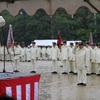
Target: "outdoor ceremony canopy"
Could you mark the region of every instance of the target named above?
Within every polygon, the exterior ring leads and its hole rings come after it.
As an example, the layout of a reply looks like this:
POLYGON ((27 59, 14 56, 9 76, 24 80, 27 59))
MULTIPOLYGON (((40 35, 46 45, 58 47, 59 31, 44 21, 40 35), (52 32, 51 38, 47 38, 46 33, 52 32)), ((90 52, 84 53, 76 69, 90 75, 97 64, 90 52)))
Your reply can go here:
POLYGON ((7 10, 12 16, 16 16, 19 12, 21 9, 25 10, 26 13, 31 16, 35 14, 38 9, 42 9, 45 10, 48 15, 52 16, 58 8, 63 8, 65 9, 67 13, 72 15, 76 13, 77 10, 81 7, 86 7, 93 13, 97 13, 97 11, 87 3, 89 1, 90 3, 100 11, 100 0, 14 0, 16 1, 13 3, 7 4, 5 1, 7 0, 0 0, 0 14, 3 10, 7 10), (88 1, 86 2, 84 1, 88 1))

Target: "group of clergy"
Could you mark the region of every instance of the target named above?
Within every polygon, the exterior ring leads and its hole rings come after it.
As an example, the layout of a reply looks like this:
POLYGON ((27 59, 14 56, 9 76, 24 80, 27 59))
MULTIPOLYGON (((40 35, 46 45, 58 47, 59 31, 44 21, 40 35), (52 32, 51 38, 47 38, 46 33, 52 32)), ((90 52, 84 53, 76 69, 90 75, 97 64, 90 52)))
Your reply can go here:
POLYGON ((64 41, 62 47, 60 44, 59 49, 56 44, 57 43, 53 43, 53 46, 51 50, 52 54, 51 52, 51 57, 53 65, 52 74, 57 74, 58 64, 57 66, 57 61, 60 59, 62 63, 63 67, 62 74, 66 74, 71 73, 78 74, 78 84, 76 85, 81 85, 86 86, 87 76, 88 75, 92 74, 96 74, 98 77, 100 74, 100 43, 98 43, 97 47, 95 43, 91 44, 91 45, 90 47, 89 42, 86 42, 85 44, 82 42, 76 42, 74 46, 73 43, 70 43, 70 47, 69 45, 68 47, 66 41, 64 41))
MULTIPOLYGON (((47 47, 43 46, 42 48, 38 46, 36 46, 36 44, 33 40, 31 48, 29 45, 27 48, 23 46, 21 47, 18 42, 16 42, 14 47, 7 50, 5 49, 6 60, 9 60, 9 56, 11 60, 14 61, 14 72, 19 72, 18 69, 20 61, 31 61, 33 68, 31 72, 29 73, 36 73, 37 67, 37 60, 51 60, 52 62, 52 74, 57 74, 58 72, 58 66, 62 66, 62 74, 67 74, 69 73, 78 74, 78 85, 82 85, 86 86, 87 75, 94 74, 98 76, 100 75, 100 43, 96 46, 94 42, 90 47, 89 42, 84 43, 82 42, 76 42, 75 45, 72 43, 71 42, 69 46, 67 46, 67 41, 63 41, 63 45, 56 46, 58 45, 54 42, 53 41, 52 47, 50 46, 47 47), (62 61, 61 62, 62 65, 58 65, 58 61, 62 61), (9 55, 10 53, 10 57, 9 55)), ((4 60, 4 55, 3 51, 4 47, 2 45, 0 48, 0 60, 4 60)))

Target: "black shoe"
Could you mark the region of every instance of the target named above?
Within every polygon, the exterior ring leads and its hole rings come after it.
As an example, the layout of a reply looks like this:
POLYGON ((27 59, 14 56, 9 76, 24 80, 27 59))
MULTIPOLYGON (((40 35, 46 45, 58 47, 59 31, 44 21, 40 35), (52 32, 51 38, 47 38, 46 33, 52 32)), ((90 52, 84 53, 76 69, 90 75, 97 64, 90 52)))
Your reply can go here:
POLYGON ((74 73, 72 74, 77 75, 77 73, 74 73))
POLYGON ((95 73, 90 73, 93 74, 97 74, 95 73))
POLYGON ((14 70, 13 72, 20 72, 18 70, 14 70))
POLYGON ((79 83, 76 85, 83 85, 83 83, 79 83))
POLYGON ((57 74, 56 70, 54 73, 57 74))
POLYGON ((81 85, 86 86, 86 84, 84 83, 81 85))
POLYGON ((81 85, 81 83, 79 83, 76 85, 81 85))
POLYGON ((36 73, 36 71, 30 71, 30 73, 36 73))
POLYGON ((51 74, 54 74, 54 72, 51 72, 51 74))
POLYGON ((62 74, 69 74, 67 72, 63 72, 62 74))
POLYGON ((72 71, 68 72, 71 73, 75 73, 72 71))
POLYGON ((96 74, 96 76, 100 76, 100 74, 96 74))
POLYGON ((57 74, 57 72, 55 70, 54 72, 50 72, 53 74, 57 74))
POLYGON ((88 72, 86 75, 90 75, 88 72))
POLYGON ((59 66, 62 67, 64 66, 59 66))

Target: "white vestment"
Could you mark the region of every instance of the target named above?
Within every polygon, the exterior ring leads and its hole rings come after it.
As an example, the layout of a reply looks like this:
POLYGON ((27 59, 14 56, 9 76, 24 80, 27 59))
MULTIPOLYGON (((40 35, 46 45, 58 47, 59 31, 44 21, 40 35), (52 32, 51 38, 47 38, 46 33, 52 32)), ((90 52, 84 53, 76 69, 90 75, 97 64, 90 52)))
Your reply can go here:
POLYGON ((61 59, 63 66, 63 72, 68 72, 68 56, 69 58, 68 51, 68 46, 67 45, 63 45, 61 48, 61 59))
POLYGON ((88 60, 89 62, 88 58, 88 54, 86 48, 83 47, 82 49, 78 48, 76 48, 76 45, 73 50, 73 54, 74 52, 76 57, 74 58, 76 58, 75 61, 76 59, 76 64, 78 72, 78 83, 86 83, 87 78, 86 74, 87 68, 86 70, 86 66, 88 66, 89 64, 88 60))
POLYGON ((96 50, 96 74, 100 74, 100 48, 99 48, 97 49, 96 50))
POLYGON ((31 60, 33 68, 33 71, 36 71, 37 65, 37 56, 38 58, 37 51, 37 46, 33 46, 35 47, 31 47, 30 53, 31 55, 31 60))
POLYGON ((57 59, 59 55, 59 51, 57 46, 53 47, 51 49, 51 55, 52 63, 53 67, 52 65, 52 71, 56 71, 57 73, 57 66, 58 64, 57 59))

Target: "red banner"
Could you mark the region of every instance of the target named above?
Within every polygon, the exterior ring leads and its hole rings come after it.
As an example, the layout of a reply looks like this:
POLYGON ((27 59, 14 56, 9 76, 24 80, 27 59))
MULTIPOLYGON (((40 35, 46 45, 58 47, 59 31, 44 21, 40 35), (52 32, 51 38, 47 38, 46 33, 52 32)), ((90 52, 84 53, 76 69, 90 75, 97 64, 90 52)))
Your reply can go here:
POLYGON ((61 45, 63 45, 63 41, 60 35, 60 33, 58 33, 57 43, 58 47, 61 45))
POLYGON ((39 75, 29 76, 22 77, 16 78, 7 79, 3 80, 0 80, 0 96, 5 95, 12 97, 16 98, 14 99, 17 100, 39 100, 38 95, 39 97, 39 85, 40 75, 38 74, 39 75))
POLYGON ((13 34, 12 25, 9 25, 9 29, 7 41, 7 48, 9 48, 13 46, 14 45, 14 41, 13 34))

